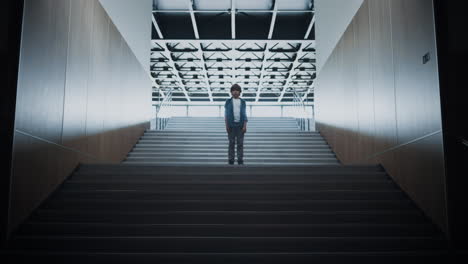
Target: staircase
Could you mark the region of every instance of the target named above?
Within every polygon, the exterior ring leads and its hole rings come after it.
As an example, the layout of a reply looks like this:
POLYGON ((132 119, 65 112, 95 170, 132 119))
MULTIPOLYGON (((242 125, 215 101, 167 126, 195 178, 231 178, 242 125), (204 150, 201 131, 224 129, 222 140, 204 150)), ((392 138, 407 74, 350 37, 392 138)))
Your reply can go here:
MULTIPOLYGON (((165 130, 159 131, 147 131, 129 154, 123 163, 128 164, 194 164, 215 165, 228 164, 228 138, 224 118, 212 117, 187 118, 183 117, 174 117, 169 122, 165 130)), ((247 127, 247 132, 244 137, 244 164, 249 165, 339 165, 338 161, 326 142, 319 133, 300 131, 294 118, 260 118, 250 118, 247 127)))
POLYGON ((272 126, 260 119, 249 122, 247 135, 245 166, 226 165, 227 141, 223 123, 210 123, 209 132, 197 129, 200 123, 190 124, 192 131, 186 131, 189 120, 171 122, 165 131, 148 131, 123 164, 81 165, 61 187, 43 203, 13 235, 7 250, 0 253, 17 263, 28 261, 52 261, 56 263, 315 263, 414 263, 418 261, 442 263, 447 256, 446 242, 442 234, 389 177, 380 166, 341 166, 317 133, 293 131, 293 125, 281 127, 285 131, 267 132, 272 126), (308 151, 320 155, 328 155, 327 162, 306 155, 308 151), (301 158, 294 156, 295 147, 300 147, 301 158), (179 143, 186 138, 200 143, 179 143), (302 150, 301 143, 314 142, 302 150), (185 153, 187 158, 176 158, 185 153), (283 140, 291 142, 278 145, 283 140))
MULTIPOLYGON (((191 131, 214 132, 226 133, 224 117, 172 117, 165 129, 169 131, 191 131)), ((299 128, 295 119, 290 117, 250 117, 247 123, 248 131, 253 133, 260 132, 300 132, 299 128)))

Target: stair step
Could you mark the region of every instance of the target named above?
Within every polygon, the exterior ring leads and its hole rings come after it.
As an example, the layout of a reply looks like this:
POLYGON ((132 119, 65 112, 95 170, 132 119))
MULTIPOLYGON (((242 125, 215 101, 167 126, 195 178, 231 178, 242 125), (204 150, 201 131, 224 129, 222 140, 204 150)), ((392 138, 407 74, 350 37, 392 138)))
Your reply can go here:
MULTIPOLYGON (((146 130, 144 134, 145 135, 183 135, 187 134, 194 135, 226 135, 226 131, 225 129, 222 131, 217 132, 211 131, 205 131, 207 132, 199 131, 194 132, 186 131, 179 131, 159 130, 146 130)), ((320 133, 316 132, 306 131, 298 131, 286 132, 276 131, 274 131, 262 132, 249 133, 252 135, 258 136, 262 135, 269 136, 321 136, 320 133)))
MULTIPOLYGON (((163 150, 141 149, 133 151, 126 156, 130 157, 157 156, 163 156, 167 157, 178 156, 190 156, 195 155, 200 157, 223 156, 227 157, 227 150, 225 149, 223 150, 219 149, 215 151, 206 150, 200 151, 195 149, 189 150, 191 149, 185 150, 181 149, 168 152, 163 150)), ((333 152, 329 151, 319 151, 310 153, 305 151, 296 153, 297 152, 289 152, 285 151, 277 152, 268 152, 270 151, 260 152, 244 151, 244 157, 281 157, 285 156, 292 157, 323 157, 336 158, 333 152)))
POLYGON ((187 200, 237 200, 241 199, 252 200, 367 200, 371 199, 376 200, 389 200, 393 199, 397 200, 408 199, 401 191, 381 191, 343 190, 305 191, 244 191, 240 190, 222 191, 153 191, 127 190, 92 190, 60 191, 55 194, 57 199, 66 198, 114 199, 133 200, 153 200, 157 199, 166 200, 182 199, 187 200))
POLYGON ((128 201, 120 201, 105 199, 53 199, 47 204, 40 208, 44 209, 69 211, 74 210, 86 210, 90 211, 99 210, 109 210, 114 211, 120 209, 127 212, 136 211, 229 211, 238 211, 242 210, 251 211, 284 211, 289 210, 304 211, 308 210, 327 211, 341 211, 346 210, 353 211, 363 211, 408 210, 416 210, 413 204, 407 201, 373 201, 351 200, 321 201, 313 200, 291 201, 285 201, 237 200, 231 201, 175 200, 166 200, 162 201, 156 200, 128 201))
POLYGON ((123 190, 127 189, 134 190, 150 190, 179 191, 190 190, 194 191, 211 190, 224 190, 228 191, 235 190, 253 191, 258 190, 266 190, 271 191, 275 190, 286 191, 305 191, 328 190, 364 190, 368 189, 377 190, 396 190, 396 184, 381 181, 371 182, 326 182, 306 183, 294 184, 288 183, 276 184, 254 183, 250 182, 245 184, 203 184, 185 183, 173 184, 161 183, 161 181, 151 182, 153 181, 136 181, 132 180, 126 181, 114 181, 107 179, 104 181, 96 182, 70 181, 63 186, 63 190, 123 190))
POLYGON ((277 264, 291 263, 300 264, 318 263, 327 264, 355 263, 366 264, 392 264, 396 263, 405 264, 411 264, 419 262, 438 263, 442 263, 447 260, 449 253, 445 250, 409 250, 405 249, 400 251, 378 251, 340 252, 336 251, 332 252, 305 252, 301 253, 287 252, 280 251, 271 253, 188 253, 184 252, 168 253, 166 252, 162 253, 144 252, 146 253, 122 252, 58 251, 49 250, 45 251, 38 251, 10 250, 7 256, 20 262, 40 261, 62 263, 112 263, 116 264, 127 263, 139 263, 143 264, 156 263, 166 263, 171 264, 180 263, 203 264, 236 263, 277 264))
POLYGON ((95 172, 77 171, 66 183, 83 182, 108 182, 117 181, 129 183, 142 181, 158 183, 175 184, 224 184, 226 185, 235 184, 317 184, 317 185, 330 183, 331 184, 356 184, 368 182, 378 182, 394 184, 384 172, 345 173, 310 174, 306 171, 298 172, 292 172, 286 180, 280 171, 276 174, 263 172, 259 170, 247 173, 243 173, 240 169, 237 174, 210 174, 206 172, 187 173, 170 171, 166 173, 159 171, 140 171, 130 172, 122 171, 118 173, 105 171, 95 172))
MULTIPOLYGON (((190 135, 180 135, 175 136, 163 135, 155 135, 143 136, 140 140, 180 140, 178 139, 185 140, 204 140, 208 139, 219 140, 228 140, 228 134, 212 135, 202 136, 194 135, 190 135)), ((286 136, 274 136, 270 137, 244 134, 244 140, 257 141, 280 141, 311 142, 309 141, 316 142, 314 141, 323 142, 327 142, 323 138, 319 137, 311 136, 300 136, 293 138, 286 136)))
POLYGON ((25 235, 72 236, 80 235, 95 236, 197 236, 203 236, 222 237, 226 236, 235 237, 281 237, 285 236, 304 237, 309 237, 313 236, 320 237, 336 237, 361 236, 372 237, 377 236, 397 237, 418 236, 422 237, 436 235, 437 231, 432 224, 361 224, 357 223, 349 224, 126 224, 104 223, 92 223, 56 222, 48 223, 32 222, 24 225, 19 231, 18 235, 25 235))
POLYGON ((258 252, 319 252, 324 251, 331 252, 335 251, 344 252, 349 252, 367 250, 387 251, 398 250, 404 250, 409 247, 414 249, 423 250, 439 249, 444 244, 442 239, 422 237, 384 237, 380 238, 370 237, 165 237, 135 236, 113 237, 55 236, 18 236, 12 240, 12 248, 20 244, 22 248, 31 249, 79 250, 97 250, 107 252, 111 251, 128 252, 196 252, 204 253, 215 252, 233 253, 258 252))
MULTIPOLYGON (((227 155, 211 157, 195 156, 197 155, 189 157, 127 157, 125 161, 148 162, 162 162, 169 161, 167 162, 182 161, 207 162, 221 161, 226 164, 227 160, 227 155)), ((294 162, 322 162, 327 163, 325 162, 337 163, 336 159, 332 157, 291 157, 287 156, 281 157, 257 157, 259 156, 250 157, 244 156, 244 160, 246 163, 253 162, 279 162, 283 163, 294 162)))
POLYGON ((162 172, 167 173, 177 174, 181 172, 193 173, 195 175, 205 174, 220 175, 225 175, 231 173, 234 175, 240 176, 246 173, 253 174, 259 173, 263 175, 274 174, 281 174, 284 179, 288 178, 293 174, 323 175, 334 174, 341 174, 345 175, 352 174, 365 174, 370 173, 385 174, 381 166, 377 166, 373 165, 369 166, 363 165, 346 166, 334 165, 307 165, 291 167, 289 166, 256 166, 244 167, 240 166, 218 165, 214 166, 198 165, 182 166, 170 165, 166 166, 160 165, 138 165, 116 164, 84 164, 79 167, 78 172, 87 172, 98 173, 102 172, 111 173, 123 173, 121 172, 144 173, 149 172, 159 174, 162 172))
MULTIPOLYGON (((185 152, 181 151, 174 153, 168 153, 151 151, 141 152, 135 152, 129 153, 127 157, 136 157, 134 158, 143 157, 167 157, 165 158, 174 157, 181 157, 185 156, 188 157, 192 156, 201 157, 218 157, 223 156, 225 159, 228 155, 226 150, 213 153, 207 153, 209 152, 201 153, 196 151, 190 152, 185 152)), ((257 157, 260 158, 275 157, 277 158, 286 157, 293 158, 291 157, 306 158, 327 158, 336 159, 335 155, 331 153, 269 153, 244 153, 245 159, 257 157)))
MULTIPOLYGON (((302 154, 327 153, 329 153, 334 154, 328 147, 327 149, 323 148, 314 149, 310 148, 302 149, 298 149, 283 147, 285 148, 279 148, 275 150, 274 149, 275 153, 288 153, 295 154, 293 153, 302 154)), ((181 150, 192 150, 202 152, 214 153, 219 152, 226 152, 228 147, 220 148, 209 148, 208 149, 206 145, 204 148, 193 148, 187 147, 181 150)), ((244 148, 244 153, 272 153, 273 149, 262 149, 248 148, 244 148)), ((140 151, 148 151, 148 148, 139 148, 135 147, 129 154, 140 151)), ((163 149, 159 148, 156 148, 152 151, 160 152, 164 152, 173 150, 174 149, 168 148, 163 149)))
MULTIPOLYGON (((280 165, 282 166, 287 165, 291 166, 310 165, 339 165, 339 162, 312 162, 308 161, 304 162, 282 162, 272 161, 270 162, 259 161, 255 162, 252 162, 244 164, 242 166, 257 165, 280 165)), ((201 163, 198 161, 123 161, 122 164, 133 165, 179 165, 186 166, 197 165, 201 163)), ((217 161, 204 161, 203 164, 210 165, 218 165, 227 164, 227 162, 217 161)))
MULTIPOLYGON (((180 144, 174 143, 173 144, 169 143, 160 143, 137 143, 134 148, 164 148, 162 147, 170 148, 204 148, 208 147, 217 148, 222 148, 227 150, 228 144, 227 142, 222 144, 212 144, 208 143, 204 144, 200 144, 195 142, 191 143, 180 144)), ((285 144, 264 144, 258 143, 254 144, 244 143, 244 150, 257 148, 261 148, 265 150, 271 150, 280 149, 284 147, 289 147, 293 146, 299 149, 330 149, 327 144, 317 144, 313 143, 309 144, 293 144, 289 143, 285 144)))
MULTIPOLYGON (((191 138, 183 139, 175 139, 177 140, 169 139, 140 139, 137 144, 169 144, 167 143, 183 145, 190 144, 222 144, 226 146, 229 142, 227 137, 223 139, 189 139, 191 138)), ((244 146, 249 144, 260 144, 283 145, 325 145, 329 146, 325 141, 321 140, 263 140, 244 138, 244 146)))
MULTIPOLYGON (((244 141, 255 142, 313 142, 326 143, 322 138, 306 137, 295 138, 285 137, 253 137, 245 134, 244 141)), ((139 141, 160 141, 164 140, 177 141, 181 140, 182 141, 204 141, 208 140, 219 141, 228 141, 228 135, 215 137, 213 136, 200 137, 195 136, 173 137, 163 137, 143 136, 139 141)))
MULTIPOLYGON (((248 145, 244 146, 244 153, 279 153, 283 152, 292 153, 298 152, 296 153, 333 153, 328 146, 310 147, 301 147, 294 150, 289 151, 289 147, 267 146, 263 146, 262 149, 255 148, 248 145)), ((204 152, 208 151, 207 147, 212 147, 208 145, 188 146, 182 146, 178 145, 166 146, 161 145, 157 146, 141 146, 137 145, 133 148, 131 153, 141 151, 172 151, 197 152, 199 151, 204 152)), ((210 149, 214 152, 222 152, 226 153, 228 150, 228 144, 227 144, 223 146, 219 145, 210 149)))
POLYGON ((14 234, 8 249, 0 251, 0 255, 13 257, 18 263, 22 260, 70 263, 190 263, 194 264, 223 263, 362 263, 412 263, 423 261, 445 260, 447 243, 443 234, 392 180, 379 165, 342 165, 319 132, 300 131, 294 118, 250 118, 244 140, 244 166, 227 164, 228 139, 223 118, 171 118, 166 130, 158 131, 147 130, 121 164, 82 164, 66 182, 43 203, 14 234))
POLYGON ((31 221, 38 222, 91 222, 110 223, 157 224, 268 224, 340 224, 349 223, 400 224, 414 224, 424 222, 425 218, 420 212, 414 211, 409 212, 404 210, 392 211, 327 211, 323 212, 315 211, 166 211, 168 212, 142 211, 138 212, 132 211, 126 212, 118 210, 116 211, 96 211, 78 210, 72 211, 50 210, 39 209, 31 217, 31 221))
MULTIPOLYGON (((198 127, 192 126, 167 126, 164 130, 168 132, 173 131, 186 131, 191 132, 189 131, 198 132, 213 132, 221 134, 223 133, 227 136, 226 127, 224 126, 202 126, 198 127)), ((254 135, 258 133, 268 133, 272 131, 287 133, 290 132, 296 132, 300 131, 299 128, 287 127, 247 127, 246 135, 254 135)))

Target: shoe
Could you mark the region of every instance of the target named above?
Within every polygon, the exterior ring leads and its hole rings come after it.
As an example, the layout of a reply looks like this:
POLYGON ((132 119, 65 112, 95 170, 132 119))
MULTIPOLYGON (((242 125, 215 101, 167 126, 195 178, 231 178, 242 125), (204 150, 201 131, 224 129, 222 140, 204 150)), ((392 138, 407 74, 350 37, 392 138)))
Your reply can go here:
POLYGON ((228 161, 230 165, 233 165, 234 164, 234 160, 230 160, 228 161))
POLYGON ((239 160, 238 163, 238 165, 243 165, 243 163, 244 165, 243 160, 239 160))

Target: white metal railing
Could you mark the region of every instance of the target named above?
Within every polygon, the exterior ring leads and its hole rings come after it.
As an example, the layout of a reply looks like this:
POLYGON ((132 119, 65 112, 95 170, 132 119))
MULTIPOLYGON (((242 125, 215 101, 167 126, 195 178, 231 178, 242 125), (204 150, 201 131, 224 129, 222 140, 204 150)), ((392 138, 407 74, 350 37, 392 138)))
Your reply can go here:
POLYGON ((154 123, 153 125, 152 123, 152 129, 159 130, 164 130, 171 117, 173 102, 172 99, 173 90, 171 88, 171 90, 167 92, 165 97, 164 100, 159 103, 155 105, 155 118, 153 119, 154 123))
MULTIPOLYGON (((151 122, 151 129, 156 130, 164 130, 166 127, 170 119, 174 116, 180 116, 176 108, 183 106, 187 107, 187 105, 181 105, 180 102, 176 102, 172 101, 173 90, 171 89, 165 93, 167 93, 164 99, 153 105, 155 108, 154 116, 151 122)), ((313 105, 303 101, 296 91, 293 91, 293 101, 283 106, 292 107, 288 115, 294 118, 297 122, 299 128, 303 131, 315 131, 315 127, 313 105)), ((219 108, 216 112, 219 112, 219 116, 223 116, 224 112, 223 105, 205 104, 195 105, 192 106, 213 106, 219 108)), ((271 104, 263 104, 257 106, 276 106, 281 107, 281 117, 283 117, 283 111, 282 109, 283 105, 271 104)), ((189 109, 187 108, 185 116, 189 116, 189 109)), ((250 105, 250 107, 255 107, 258 105, 250 105)), ((250 112, 252 113, 252 108, 250 112)))
POLYGON ((300 130, 304 131, 308 131, 315 130, 314 122, 313 117, 313 112, 312 110, 312 115, 307 111, 305 103, 295 90, 293 90, 293 94, 294 110, 295 113, 294 116, 297 122, 300 129, 300 130))

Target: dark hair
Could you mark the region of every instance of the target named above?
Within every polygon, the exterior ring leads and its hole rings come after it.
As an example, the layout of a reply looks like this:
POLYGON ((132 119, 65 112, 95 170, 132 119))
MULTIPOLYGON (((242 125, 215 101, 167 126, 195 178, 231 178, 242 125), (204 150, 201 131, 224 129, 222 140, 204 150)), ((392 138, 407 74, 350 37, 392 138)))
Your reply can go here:
POLYGON ((240 85, 237 84, 233 84, 231 87, 231 92, 235 90, 239 91, 241 94, 242 90, 241 88, 240 85))

